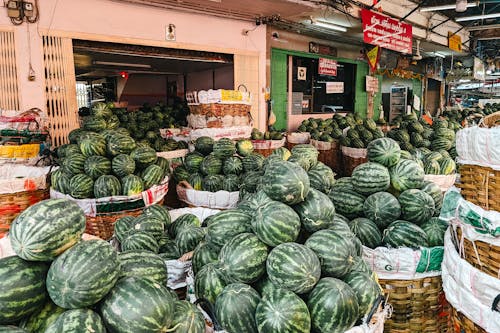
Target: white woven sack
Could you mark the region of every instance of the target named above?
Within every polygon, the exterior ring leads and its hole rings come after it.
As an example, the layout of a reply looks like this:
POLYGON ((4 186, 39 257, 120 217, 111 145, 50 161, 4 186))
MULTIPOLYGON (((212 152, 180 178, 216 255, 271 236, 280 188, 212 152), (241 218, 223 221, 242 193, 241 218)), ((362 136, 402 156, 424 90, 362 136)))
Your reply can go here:
POLYGON ((207 217, 217 214, 220 210, 201 207, 195 207, 193 208, 183 208, 171 210, 169 212, 172 222, 176 220, 179 217, 186 214, 191 214, 195 215, 202 223, 207 217))
POLYGON ((500 170, 500 127, 488 128, 470 127, 458 131, 456 135, 456 147, 459 163, 464 164, 480 165, 481 166, 490 167, 496 170, 500 170))
POLYGON ((354 148, 342 146, 342 151, 343 155, 348 156, 354 158, 366 158, 367 156, 367 149, 365 148, 354 148))
POLYGON ((18 164, 5 164, 0 167, 0 194, 8 194, 26 191, 30 188, 43 189, 47 187, 46 181, 47 175, 51 169, 50 167, 37 167, 18 164))
POLYGON ((440 175, 426 174, 423 179, 431 182, 439 186, 442 192, 443 191, 444 192, 451 188, 455 183, 457 176, 456 174, 448 175, 440 175))

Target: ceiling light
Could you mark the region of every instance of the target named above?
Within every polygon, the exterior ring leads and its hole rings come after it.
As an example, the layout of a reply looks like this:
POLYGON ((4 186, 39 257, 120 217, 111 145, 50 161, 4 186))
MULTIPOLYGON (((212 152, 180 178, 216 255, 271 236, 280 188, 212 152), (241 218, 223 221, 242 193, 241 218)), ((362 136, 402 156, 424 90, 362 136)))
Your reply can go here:
POLYGON ((97 65, 103 65, 116 66, 127 67, 146 68, 151 68, 151 65, 147 64, 128 63, 111 62, 103 61, 94 61, 94 64, 97 65))
MULTIPOLYGON (((449 10, 456 9, 457 4, 450 4, 448 5, 433 6, 425 7, 420 8, 420 11, 423 12, 439 11, 444 10, 449 10)), ((471 3, 467 3, 466 8, 475 7, 477 6, 477 3, 475 2, 471 3)))
POLYGON ((434 55, 438 57, 445 58, 446 58, 446 55, 436 52, 434 52, 434 55))
POLYGON ((347 29, 344 27, 340 26, 330 23, 323 21, 315 21, 313 24, 319 27, 342 32, 347 32, 347 29))
POLYGON ((458 12, 465 12, 467 9, 467 4, 468 6, 467 0, 457 0, 456 3, 455 11, 458 12))
POLYGON ((461 17, 456 18, 455 21, 458 22, 468 21, 475 20, 487 19, 492 18, 496 18, 500 17, 500 12, 498 13, 488 14, 471 16, 461 17))

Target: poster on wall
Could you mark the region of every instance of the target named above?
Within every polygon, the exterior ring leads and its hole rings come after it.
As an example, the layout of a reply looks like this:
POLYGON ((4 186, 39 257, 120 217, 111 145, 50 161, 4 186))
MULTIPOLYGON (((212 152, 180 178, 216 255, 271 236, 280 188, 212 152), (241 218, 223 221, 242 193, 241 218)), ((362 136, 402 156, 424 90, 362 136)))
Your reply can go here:
POLYGON ((364 42, 370 44, 407 54, 412 52, 412 26, 389 17, 366 9, 362 9, 362 23, 364 39, 364 42))
POLYGON ((344 82, 326 82, 326 94, 344 93, 344 82))
POLYGON ((319 58, 318 67, 318 74, 323 75, 333 76, 337 76, 337 61, 331 59, 323 58, 319 58))
POLYGON ((307 67, 298 67, 297 70, 297 80, 302 81, 306 81, 307 73, 307 67))
POLYGON ((377 77, 367 75, 366 78, 366 91, 369 92, 378 92, 379 86, 379 81, 377 77))

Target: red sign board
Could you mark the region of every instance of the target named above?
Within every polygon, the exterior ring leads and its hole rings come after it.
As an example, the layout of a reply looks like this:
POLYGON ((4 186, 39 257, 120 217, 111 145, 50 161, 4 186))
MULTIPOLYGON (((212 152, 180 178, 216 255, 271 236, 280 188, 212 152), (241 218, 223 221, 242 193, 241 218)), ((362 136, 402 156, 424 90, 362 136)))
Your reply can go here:
POLYGON ((363 8, 361 13, 364 38, 364 42, 370 44, 375 45, 402 53, 412 53, 412 26, 378 13, 363 8))
POLYGON ((337 76, 337 61, 325 58, 319 58, 319 61, 318 74, 322 75, 337 76))

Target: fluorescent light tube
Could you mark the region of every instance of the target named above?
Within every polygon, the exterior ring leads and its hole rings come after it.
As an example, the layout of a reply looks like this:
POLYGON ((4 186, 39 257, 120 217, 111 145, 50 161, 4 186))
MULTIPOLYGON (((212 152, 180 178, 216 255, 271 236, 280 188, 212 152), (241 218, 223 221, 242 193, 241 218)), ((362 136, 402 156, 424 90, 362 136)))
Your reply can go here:
POLYGON ((318 21, 313 24, 316 25, 316 26, 332 30, 343 32, 347 32, 347 29, 344 27, 338 26, 330 23, 322 22, 321 22, 318 21))
POLYGON ((119 66, 123 67, 127 67, 146 68, 151 68, 151 65, 147 64, 128 63, 111 62, 103 61, 95 61, 94 64, 99 65, 119 66))
POLYGON ((436 52, 434 52, 434 55, 442 58, 446 58, 446 56, 440 53, 436 52))
MULTIPOLYGON (((427 12, 436 11, 447 10, 456 9, 456 4, 450 4, 448 5, 443 5, 435 6, 423 7, 418 10, 421 12, 427 12)), ((474 3, 469 3, 467 4, 467 8, 474 7, 478 6, 476 2, 472 2, 474 3)))
POLYGON ((455 21, 458 22, 468 21, 475 20, 487 19, 492 18, 496 18, 500 17, 500 12, 498 13, 488 14, 471 16, 461 17, 456 18, 455 21))

